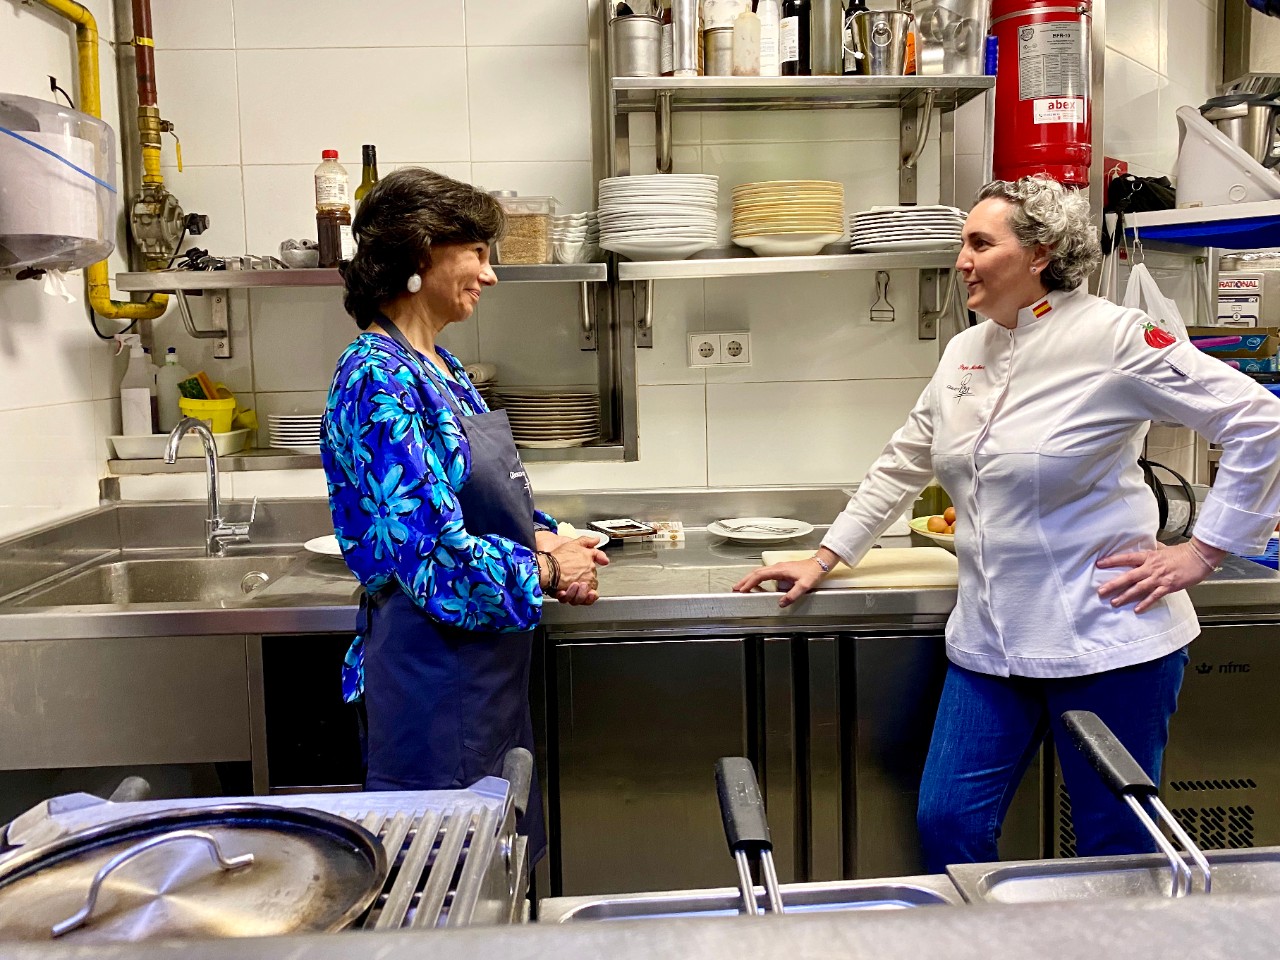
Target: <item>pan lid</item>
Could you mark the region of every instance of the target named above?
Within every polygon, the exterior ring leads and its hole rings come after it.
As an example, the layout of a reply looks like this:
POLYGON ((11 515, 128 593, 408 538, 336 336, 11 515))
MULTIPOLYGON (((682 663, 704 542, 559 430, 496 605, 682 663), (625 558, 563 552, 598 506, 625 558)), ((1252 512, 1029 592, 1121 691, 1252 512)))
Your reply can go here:
POLYGON ((299 932, 329 932, 348 926, 373 904, 389 871, 383 847, 368 830, 344 818, 314 810, 251 804, 237 804, 136 817, 77 832, 46 846, 20 854, 0 867, 0 940, 47 941, 56 936, 73 943, 133 942, 161 938, 265 936, 299 932))

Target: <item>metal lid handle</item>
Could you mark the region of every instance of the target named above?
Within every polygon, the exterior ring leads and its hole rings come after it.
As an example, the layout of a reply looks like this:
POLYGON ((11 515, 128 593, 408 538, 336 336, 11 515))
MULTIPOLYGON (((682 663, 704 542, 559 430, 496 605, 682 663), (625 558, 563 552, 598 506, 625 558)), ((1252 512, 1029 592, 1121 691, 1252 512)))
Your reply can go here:
POLYGON ((220 869, 229 871, 250 865, 254 862, 254 854, 248 853, 227 859, 216 840, 210 833, 198 830, 178 830, 148 838, 118 853, 104 864, 98 871, 91 882, 84 904, 78 912, 50 928, 53 938, 59 937, 80 927, 88 921, 95 906, 102 884, 112 872, 130 860, 153 848, 181 840, 198 840, 205 844, 211 856, 220 869))

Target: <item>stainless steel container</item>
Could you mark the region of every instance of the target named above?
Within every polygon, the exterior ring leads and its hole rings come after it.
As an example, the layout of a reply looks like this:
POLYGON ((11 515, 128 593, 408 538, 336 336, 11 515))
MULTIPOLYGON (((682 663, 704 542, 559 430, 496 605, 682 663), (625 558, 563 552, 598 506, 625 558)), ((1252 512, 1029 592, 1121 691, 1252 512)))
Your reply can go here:
POLYGON ((696 76, 698 72, 698 0, 672 0, 673 50, 673 68, 675 77, 689 77, 696 76))
POLYGON ((1274 167, 1280 164, 1280 95, 1242 94, 1231 94, 1213 98, 1200 107, 1202 116, 1265 167, 1274 167))
POLYGON ((854 18, 859 50, 863 53, 864 68, 870 76, 899 76, 905 73, 907 37, 913 20, 911 13, 889 10, 858 11, 854 18))
POLYGON ((613 19, 610 23, 610 59, 613 77, 656 77, 660 75, 659 59, 660 55, 661 21, 656 17, 633 15, 613 19))
POLYGON ((704 31, 704 73, 708 76, 732 76, 733 32, 732 26, 708 29, 704 31))

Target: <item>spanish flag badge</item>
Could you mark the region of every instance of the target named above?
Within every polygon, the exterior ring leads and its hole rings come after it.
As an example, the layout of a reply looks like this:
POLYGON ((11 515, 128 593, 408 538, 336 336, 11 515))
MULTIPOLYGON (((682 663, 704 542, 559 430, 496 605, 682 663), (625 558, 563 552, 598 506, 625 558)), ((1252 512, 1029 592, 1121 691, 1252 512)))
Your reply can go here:
POLYGON ((1033 306, 1032 311, 1035 318, 1041 318, 1051 311, 1052 307, 1048 299, 1045 299, 1033 306))

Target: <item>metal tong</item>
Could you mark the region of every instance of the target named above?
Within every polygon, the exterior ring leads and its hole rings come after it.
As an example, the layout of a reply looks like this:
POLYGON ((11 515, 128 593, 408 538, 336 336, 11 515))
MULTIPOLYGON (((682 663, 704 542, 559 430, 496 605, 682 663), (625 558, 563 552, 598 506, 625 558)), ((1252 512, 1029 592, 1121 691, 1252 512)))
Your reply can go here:
POLYGON ((1161 851, 1169 861, 1172 869, 1171 897, 1178 898, 1194 892, 1192 870, 1180 852, 1164 834, 1143 805, 1144 800, 1167 827, 1203 876, 1203 893, 1211 892, 1211 869, 1206 857, 1157 796, 1157 787, 1133 757, 1098 716, 1090 711, 1065 711, 1061 716, 1076 745, 1114 793, 1125 802, 1139 819, 1161 851))
POLYGON ((750 761, 743 757, 725 757, 717 760, 715 770, 718 798, 727 841, 736 863, 744 913, 753 917, 769 911, 760 911, 750 870, 750 857, 758 857, 770 911, 781 916, 784 910, 772 853, 771 837, 755 772, 750 761))

